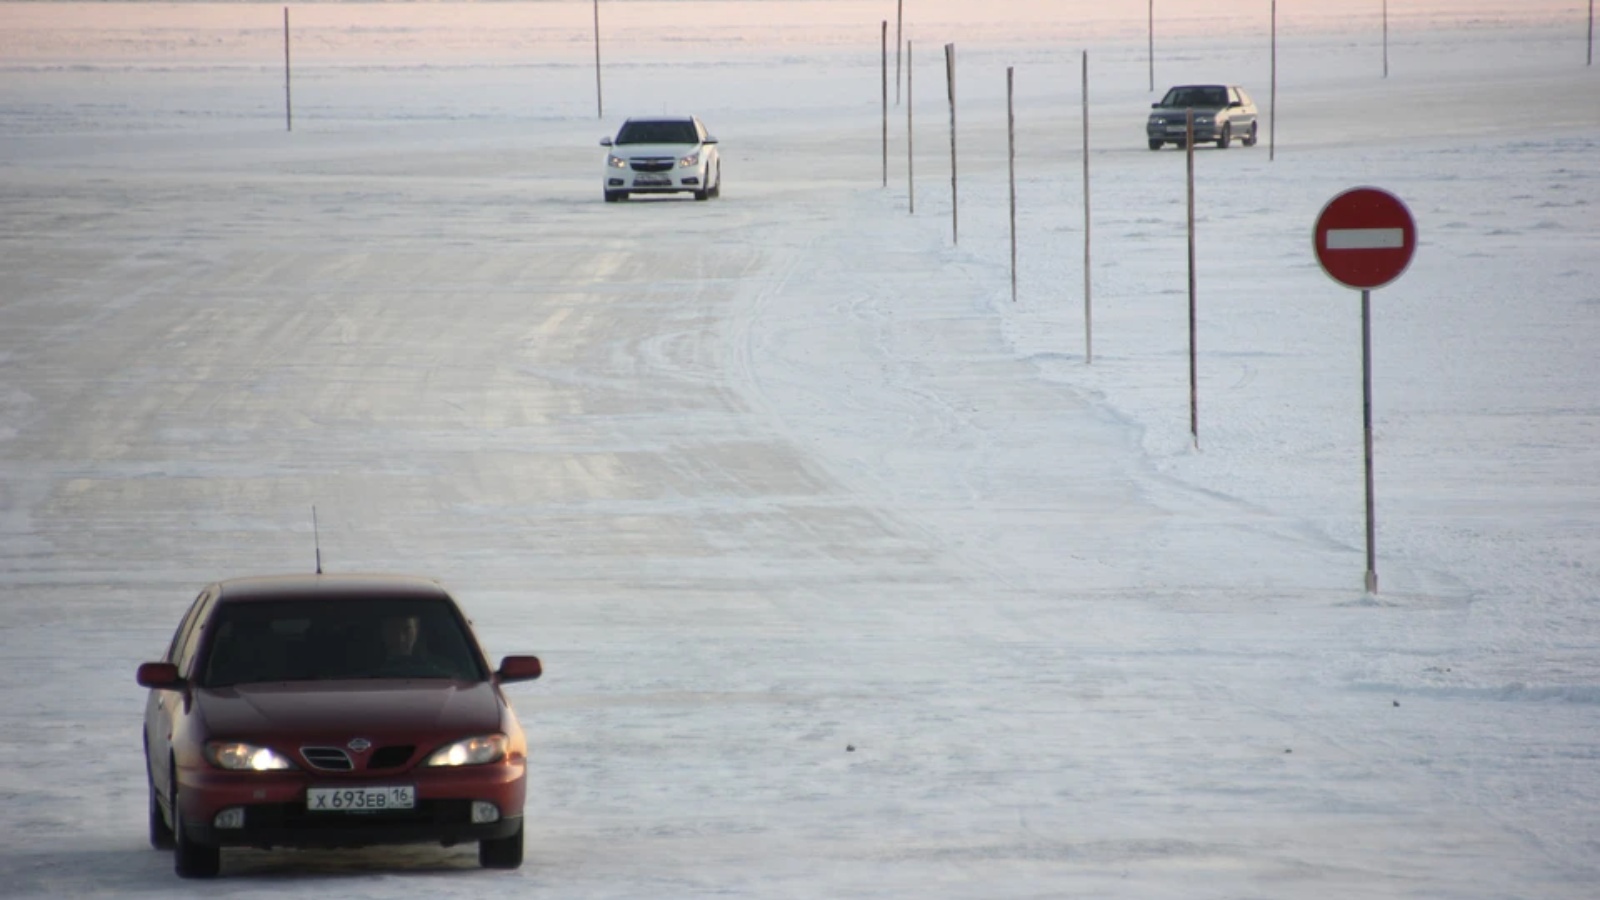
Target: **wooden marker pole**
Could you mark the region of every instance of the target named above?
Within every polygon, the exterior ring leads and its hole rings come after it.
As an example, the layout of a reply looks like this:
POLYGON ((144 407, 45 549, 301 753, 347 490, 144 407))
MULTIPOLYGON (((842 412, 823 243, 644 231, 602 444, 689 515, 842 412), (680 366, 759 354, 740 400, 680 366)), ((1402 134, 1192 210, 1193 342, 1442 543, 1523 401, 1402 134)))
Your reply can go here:
POLYGON ((914 163, 914 146, 912 72, 912 46, 909 40, 905 46, 906 76, 906 99, 907 154, 908 212, 913 215, 915 211, 914 163))
POLYGON ((1017 299, 1017 218, 1015 160, 1014 67, 1008 67, 1006 71, 1007 97, 1008 153, 1009 209, 1010 233, 1010 266, 1011 298, 1014 304, 1017 299))
POLYGON ((1084 202, 1084 257, 1083 261, 1085 345, 1085 363, 1092 363, 1091 248, 1090 160, 1090 140, 1088 90, 1088 52, 1083 50, 1082 65, 1082 107, 1084 202))
MULTIPOLYGON (((901 55, 903 43, 903 8, 904 0, 898 0, 897 5, 896 40, 896 106, 901 103, 901 55)), ((907 57, 906 64, 909 65, 909 45, 905 49, 907 57)))
POLYGON ((1153 57, 1153 10, 1154 0, 1149 0, 1148 9, 1148 40, 1147 55, 1149 67, 1149 89, 1152 94, 1154 90, 1153 57))
POLYGON ((597 112, 597 118, 603 118, 603 97, 601 75, 600 24, 599 9, 599 0, 594 0, 593 7, 594 40, 595 54, 595 69, 597 112))
POLYGON ((958 191, 957 168, 957 145, 956 138, 957 132, 955 82, 955 44, 949 43, 944 46, 947 69, 947 91, 949 103, 950 123, 951 186, 952 192, 952 243, 958 243, 958 191))
POLYGON ((286 121, 286 131, 292 131, 291 63, 290 54, 290 15, 288 7, 284 7, 284 45, 285 79, 286 121))
POLYGON ((1188 269, 1189 331, 1189 367, 1191 431, 1194 447, 1198 450, 1197 337, 1196 260, 1195 221, 1194 134, 1194 111, 1191 107, 1186 113, 1187 201, 1188 269))
POLYGON ((1388 43, 1388 18, 1387 13, 1388 5, 1387 0, 1383 0, 1382 15, 1383 23, 1382 27, 1383 35, 1383 77, 1387 78, 1389 74, 1388 43))

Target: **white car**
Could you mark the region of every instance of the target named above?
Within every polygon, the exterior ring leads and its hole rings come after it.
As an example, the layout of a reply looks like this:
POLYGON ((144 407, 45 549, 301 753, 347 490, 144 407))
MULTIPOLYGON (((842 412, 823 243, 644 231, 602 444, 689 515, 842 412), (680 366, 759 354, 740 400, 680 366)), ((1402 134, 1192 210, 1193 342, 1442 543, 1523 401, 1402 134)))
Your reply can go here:
POLYGON ((700 202, 718 196, 721 188, 720 159, 717 142, 698 118, 691 116, 628 118, 613 138, 602 138, 600 145, 608 148, 603 185, 605 202, 615 202, 636 194, 691 193, 700 202))

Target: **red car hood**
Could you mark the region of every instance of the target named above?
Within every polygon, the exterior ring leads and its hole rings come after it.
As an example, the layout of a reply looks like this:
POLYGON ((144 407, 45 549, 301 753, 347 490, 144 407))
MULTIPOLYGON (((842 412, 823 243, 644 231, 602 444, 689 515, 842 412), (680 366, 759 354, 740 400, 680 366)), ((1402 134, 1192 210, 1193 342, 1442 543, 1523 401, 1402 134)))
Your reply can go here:
POLYGON ((197 692, 196 701, 209 734, 216 737, 245 736, 264 733, 309 736, 321 733, 341 735, 363 733, 370 738, 444 732, 481 733, 501 730, 500 700, 492 683, 471 683, 431 681, 373 682, 351 681, 245 685, 197 692))

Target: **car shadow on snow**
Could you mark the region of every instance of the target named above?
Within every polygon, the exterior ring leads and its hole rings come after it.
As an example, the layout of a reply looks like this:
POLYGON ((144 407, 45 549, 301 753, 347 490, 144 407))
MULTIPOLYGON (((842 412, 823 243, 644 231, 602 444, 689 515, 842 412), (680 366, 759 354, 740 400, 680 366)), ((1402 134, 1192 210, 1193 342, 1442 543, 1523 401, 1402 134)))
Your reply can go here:
MULTIPOLYGON (((97 895, 130 896, 144 893, 214 895, 218 891, 214 880, 183 881, 173 871, 172 854, 137 845, 131 848, 38 852, 11 850, 0 852, 0 873, 4 878, 3 896, 18 898, 97 895)), ((434 846, 368 848, 348 850, 259 850, 243 848, 224 850, 219 880, 239 879, 249 883, 288 883, 385 875, 423 878, 442 875, 457 877, 470 873, 482 873, 487 877, 506 874, 483 869, 478 863, 475 843, 449 848, 434 846)))
POLYGON ((278 879, 322 878, 344 876, 369 876, 375 874, 409 874, 418 875, 485 871, 479 866, 476 842, 448 848, 431 845, 374 847, 348 850, 282 849, 267 851, 239 848, 224 851, 220 878, 239 877, 278 879))

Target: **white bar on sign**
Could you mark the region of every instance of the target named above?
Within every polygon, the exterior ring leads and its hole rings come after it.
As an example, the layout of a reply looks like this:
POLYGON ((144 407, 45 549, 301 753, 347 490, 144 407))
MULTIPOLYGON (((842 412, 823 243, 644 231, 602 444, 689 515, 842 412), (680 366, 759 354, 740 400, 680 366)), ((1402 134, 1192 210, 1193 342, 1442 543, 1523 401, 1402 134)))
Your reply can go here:
POLYGON ((1326 232, 1325 243, 1326 249, 1339 250, 1402 249, 1404 245, 1404 228, 1374 228, 1372 229, 1331 229, 1326 232))

